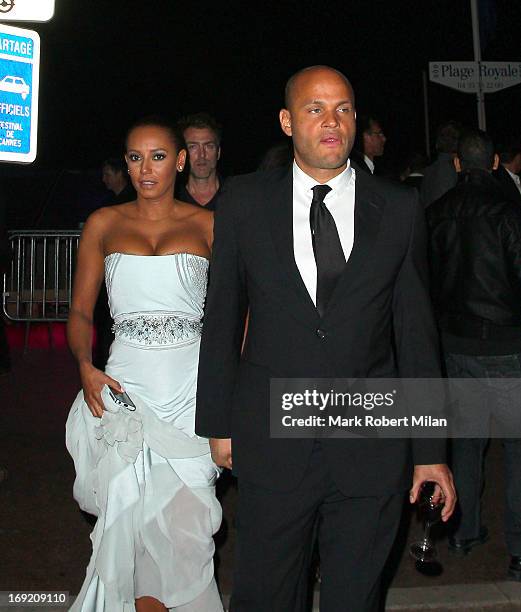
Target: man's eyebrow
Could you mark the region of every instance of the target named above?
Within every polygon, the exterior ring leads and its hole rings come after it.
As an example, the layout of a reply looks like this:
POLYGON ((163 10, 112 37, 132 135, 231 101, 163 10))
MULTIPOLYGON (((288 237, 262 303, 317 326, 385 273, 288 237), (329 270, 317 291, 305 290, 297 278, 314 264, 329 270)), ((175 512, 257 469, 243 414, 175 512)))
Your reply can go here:
MULTIPOLYGON (((306 103, 306 105, 318 104, 322 105, 327 103, 326 101, 318 99, 316 99, 306 103)), ((347 104, 353 105, 353 101, 347 99, 345 100, 339 101, 336 106, 347 104)))

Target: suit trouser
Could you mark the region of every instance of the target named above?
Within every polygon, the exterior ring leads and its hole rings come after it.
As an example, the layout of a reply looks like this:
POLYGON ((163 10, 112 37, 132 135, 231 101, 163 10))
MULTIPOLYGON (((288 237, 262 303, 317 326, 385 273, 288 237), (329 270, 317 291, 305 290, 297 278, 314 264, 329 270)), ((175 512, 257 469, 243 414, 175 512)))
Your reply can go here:
MULTIPOLYGON (((452 439, 452 466, 455 483, 458 495, 459 523, 453 537, 459 539, 473 539, 479 536, 481 525, 481 497, 484 484, 484 454, 489 440, 485 438, 452 439)), ((504 519, 506 544, 511 555, 521 555, 521 438, 502 439, 504 455, 505 493, 505 515, 504 519)), ((454 378, 521 378, 521 355, 474 356, 446 354, 447 375, 454 378)), ((497 398, 497 405, 492 409, 498 412, 495 417, 501 417, 502 402, 510 415, 515 408, 521 421, 521 399, 517 385, 513 385, 511 396, 505 394, 503 385, 501 394, 497 398)), ((477 412, 476 406, 469 405, 468 410, 477 412)), ((483 410, 479 418, 486 414, 483 410)), ((519 430, 519 425, 512 430, 519 430)))
POLYGON ((380 576, 395 537, 403 504, 404 494, 381 497, 345 497, 331 479, 325 456, 319 443, 315 444, 303 481, 290 492, 276 492, 239 480, 239 498, 237 512, 237 538, 232 612, 302 612, 306 610, 308 579, 314 533, 318 536, 321 577, 320 608, 322 612, 372 612, 378 609, 380 576))

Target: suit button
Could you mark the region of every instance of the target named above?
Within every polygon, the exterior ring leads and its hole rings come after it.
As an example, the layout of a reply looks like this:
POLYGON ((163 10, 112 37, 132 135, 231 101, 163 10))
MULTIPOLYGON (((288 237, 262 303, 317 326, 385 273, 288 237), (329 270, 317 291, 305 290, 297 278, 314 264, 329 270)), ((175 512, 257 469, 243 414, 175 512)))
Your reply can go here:
POLYGON ((324 339, 326 337, 326 333, 325 331, 321 329, 317 329, 316 331, 316 335, 321 339, 324 339))

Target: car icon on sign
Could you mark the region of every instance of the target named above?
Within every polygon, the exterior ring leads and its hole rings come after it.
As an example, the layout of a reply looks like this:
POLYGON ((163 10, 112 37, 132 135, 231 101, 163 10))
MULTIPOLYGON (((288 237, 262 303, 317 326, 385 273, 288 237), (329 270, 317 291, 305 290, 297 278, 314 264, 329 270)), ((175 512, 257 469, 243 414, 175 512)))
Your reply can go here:
POLYGON ((25 101, 30 92, 30 87, 26 83, 23 78, 15 76, 7 75, 0 82, 0 91, 3 91, 20 94, 25 101))

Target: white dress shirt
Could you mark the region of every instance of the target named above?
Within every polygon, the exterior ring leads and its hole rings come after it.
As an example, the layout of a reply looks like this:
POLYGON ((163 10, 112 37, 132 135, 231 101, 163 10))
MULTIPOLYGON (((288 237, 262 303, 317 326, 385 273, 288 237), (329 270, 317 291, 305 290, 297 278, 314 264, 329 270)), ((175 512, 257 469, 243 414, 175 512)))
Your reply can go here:
POLYGON ((375 166, 374 162, 366 155, 364 153, 364 160, 369 169, 372 175, 373 173, 374 175, 375 166))
MULTIPOLYGON (((314 304, 316 305, 317 271, 313 250, 310 223, 310 209, 313 196, 312 188, 319 183, 300 169, 295 161, 293 167, 293 235, 295 260, 303 281, 314 304)), ((354 240, 355 174, 348 160, 348 166, 343 172, 326 183, 332 189, 325 197, 324 202, 334 219, 346 262, 351 254, 354 240)))
POLYGON ((521 181, 519 175, 516 174, 512 172, 507 168, 505 166, 505 169, 511 177, 516 185, 518 189, 520 192, 521 194, 521 181))

